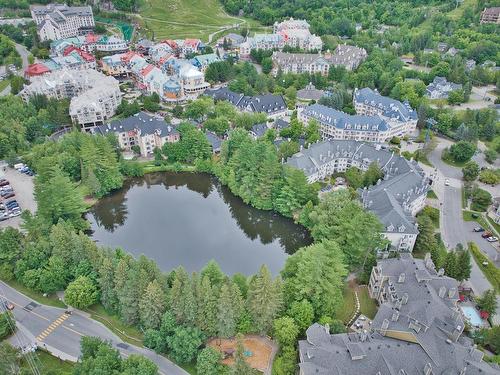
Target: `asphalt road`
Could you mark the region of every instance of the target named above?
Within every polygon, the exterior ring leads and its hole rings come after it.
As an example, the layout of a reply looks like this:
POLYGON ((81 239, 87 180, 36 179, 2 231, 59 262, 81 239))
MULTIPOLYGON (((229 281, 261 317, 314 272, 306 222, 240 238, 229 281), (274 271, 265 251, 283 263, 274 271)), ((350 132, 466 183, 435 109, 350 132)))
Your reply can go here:
POLYGON ((80 355, 80 339, 84 336, 94 336, 110 341, 115 348, 119 350, 122 356, 126 357, 132 354, 140 354, 147 357, 157 364, 162 375, 188 375, 188 373, 164 357, 158 355, 150 350, 134 346, 124 342, 103 325, 79 312, 74 312, 70 315, 66 314, 64 309, 41 305, 30 299, 4 283, 0 281, 0 296, 11 302, 15 305, 13 312, 18 326, 22 326, 22 330, 32 343, 36 342, 40 348, 46 345, 55 349, 67 358, 77 359, 80 355))
MULTIPOLYGON (((440 139, 437 147, 430 153, 428 158, 437 170, 437 178, 432 187, 441 202, 441 226, 440 230, 444 243, 449 250, 454 248, 459 242, 466 247, 468 242, 475 242, 481 249, 485 253, 493 260, 495 259, 496 250, 491 244, 486 241, 477 233, 473 232, 473 228, 478 225, 474 222, 465 222, 462 218, 462 201, 461 197, 462 177, 461 169, 447 165, 441 159, 442 150, 449 145, 450 141, 440 139), (450 186, 444 186, 447 178, 450 182, 450 186)), ((479 295, 492 288, 491 284, 484 276, 478 265, 473 261, 470 282, 475 293, 479 295)), ((429 166, 424 168, 429 171, 429 166)))

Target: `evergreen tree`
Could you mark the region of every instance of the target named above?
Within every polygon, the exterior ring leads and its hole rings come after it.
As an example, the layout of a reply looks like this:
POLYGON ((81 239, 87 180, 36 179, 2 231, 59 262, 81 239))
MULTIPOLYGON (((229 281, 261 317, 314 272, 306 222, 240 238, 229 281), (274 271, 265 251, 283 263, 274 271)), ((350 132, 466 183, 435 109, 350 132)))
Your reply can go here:
POLYGON ((495 314, 497 309, 497 305, 496 292, 492 289, 484 292, 482 296, 477 299, 478 306, 479 306, 481 310, 488 312, 491 316, 495 314))
POLYGON ((100 300, 102 304, 106 310, 111 312, 116 311, 118 301, 114 283, 115 275, 114 270, 114 266, 112 261, 109 257, 105 257, 99 269, 99 279, 98 279, 100 290, 100 300))
POLYGON ((457 257, 455 253, 456 252, 451 251, 449 252, 448 252, 445 259, 444 266, 445 274, 450 277, 455 278, 456 278, 458 272, 457 257))
POLYGON ((180 267, 175 270, 175 274, 174 278, 170 292, 170 306, 171 310, 175 317, 178 323, 186 322, 186 293, 188 288, 190 287, 189 282, 189 277, 187 273, 183 267, 180 267))
POLYGON ((196 370, 198 375, 217 375, 221 374, 223 370, 221 365, 222 355, 218 350, 211 347, 206 347, 198 354, 196 366, 196 370))
POLYGON ((197 326, 209 337, 217 335, 217 297, 214 289, 211 284, 209 277, 205 275, 202 279, 199 286, 197 295, 198 305, 198 309, 197 326))
POLYGON ((434 234, 434 226, 431 219, 426 215, 419 215, 417 218, 419 233, 415 242, 414 251, 422 254, 431 253, 438 248, 438 244, 434 234))
POLYGON ((461 281, 466 280, 470 278, 471 270, 472 269, 470 253, 466 250, 464 250, 458 253, 457 264, 457 268, 458 272, 456 276, 457 281, 461 281))
POLYGON ((239 297, 234 295, 233 294, 233 289, 231 283, 227 282, 228 283, 223 284, 221 288, 220 295, 218 303, 217 325, 218 335, 221 337, 226 338, 233 337, 236 333, 236 329, 237 323, 239 316, 238 305, 237 307, 238 302, 234 299, 239 297))
POLYGON ((248 301, 249 311, 258 331, 261 335, 265 335, 272 328, 272 324, 281 306, 281 284, 279 279, 273 281, 270 272, 264 264, 260 269, 258 274, 254 276, 250 283, 248 294, 248 301))
POLYGON ((149 283, 139 303, 140 313, 140 320, 143 327, 147 329, 149 328, 158 329, 161 323, 162 317, 165 311, 165 295, 158 281, 154 280, 149 283))

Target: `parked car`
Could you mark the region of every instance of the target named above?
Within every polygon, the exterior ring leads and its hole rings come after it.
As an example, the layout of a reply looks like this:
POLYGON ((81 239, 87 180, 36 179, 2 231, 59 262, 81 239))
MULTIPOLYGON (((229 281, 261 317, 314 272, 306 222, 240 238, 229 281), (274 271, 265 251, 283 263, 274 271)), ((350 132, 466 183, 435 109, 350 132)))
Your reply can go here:
POLYGON ((476 227, 472 230, 474 230, 474 232, 483 232, 485 231, 484 228, 480 227, 476 227))
POLYGON ((4 180, 0 182, 0 186, 3 186, 10 185, 10 184, 8 180, 4 180))
POLYGON ((498 238, 493 236, 489 237, 487 239, 488 242, 497 242, 498 240, 498 238))
POLYGON ((15 197, 15 193, 13 192, 9 192, 3 197, 6 199, 12 198, 15 197))
POLYGON ((12 311, 14 309, 14 305, 11 302, 7 301, 2 301, 2 304, 4 308, 10 311, 12 311))
POLYGON ((9 217, 16 217, 21 215, 21 211, 19 210, 13 210, 9 215, 9 217))
POLYGON ((482 236, 483 238, 487 238, 493 236, 493 234, 491 232, 487 231, 483 233, 482 236))

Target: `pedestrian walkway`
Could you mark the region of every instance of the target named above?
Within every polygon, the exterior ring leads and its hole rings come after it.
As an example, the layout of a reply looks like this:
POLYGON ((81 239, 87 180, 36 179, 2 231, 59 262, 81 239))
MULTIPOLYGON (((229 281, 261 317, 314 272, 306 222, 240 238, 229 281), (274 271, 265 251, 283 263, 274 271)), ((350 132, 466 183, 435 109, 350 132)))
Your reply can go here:
POLYGON ((65 313, 62 315, 48 326, 43 332, 36 337, 37 342, 38 341, 42 341, 48 336, 59 326, 67 319, 71 316, 70 315, 65 313))

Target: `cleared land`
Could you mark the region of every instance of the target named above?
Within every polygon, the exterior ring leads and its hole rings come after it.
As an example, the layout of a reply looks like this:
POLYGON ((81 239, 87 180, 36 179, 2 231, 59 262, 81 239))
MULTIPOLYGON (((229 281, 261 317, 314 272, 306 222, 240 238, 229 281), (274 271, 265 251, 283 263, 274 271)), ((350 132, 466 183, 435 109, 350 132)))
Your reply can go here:
POLYGON ((148 31, 148 37, 154 37, 155 40, 166 39, 199 38, 205 42, 209 42, 209 36, 213 34, 213 40, 216 40, 222 32, 240 24, 244 27, 251 29, 260 28, 257 21, 232 16, 225 13, 220 3, 216 0, 175 0, 167 2, 159 0, 145 0, 140 10, 140 25, 148 31))

